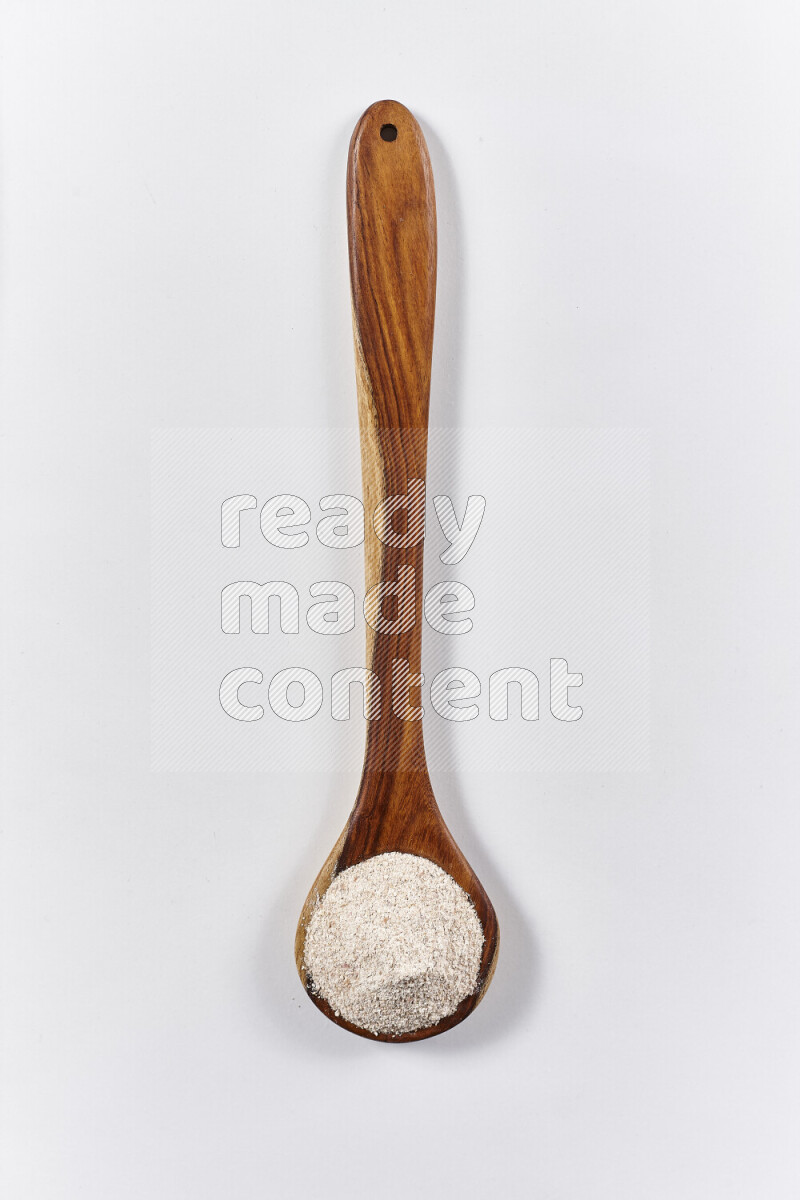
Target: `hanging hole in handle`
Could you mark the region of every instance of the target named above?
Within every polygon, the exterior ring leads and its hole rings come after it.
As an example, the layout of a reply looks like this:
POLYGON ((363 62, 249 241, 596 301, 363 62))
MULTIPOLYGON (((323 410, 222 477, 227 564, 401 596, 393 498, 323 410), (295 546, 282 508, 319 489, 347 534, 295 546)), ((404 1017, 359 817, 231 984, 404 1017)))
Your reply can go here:
POLYGON ((383 140, 389 142, 396 140, 398 131, 395 125, 388 123, 381 126, 380 131, 380 135, 383 140))

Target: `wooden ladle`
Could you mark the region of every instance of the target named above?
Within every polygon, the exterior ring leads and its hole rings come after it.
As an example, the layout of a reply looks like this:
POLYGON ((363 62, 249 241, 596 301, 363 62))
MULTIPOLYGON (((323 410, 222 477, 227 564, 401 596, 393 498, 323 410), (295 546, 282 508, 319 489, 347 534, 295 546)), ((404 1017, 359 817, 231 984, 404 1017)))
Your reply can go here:
POLYGON ((363 771, 356 802, 344 830, 311 888, 298 923, 295 947, 297 967, 310 998, 328 1018, 355 1033, 376 1037, 336 1015, 325 999, 314 992, 304 964, 305 932, 313 910, 338 873, 373 856, 396 851, 428 858, 448 873, 469 894, 483 928, 484 939, 476 989, 450 1015, 433 1026, 397 1035, 378 1034, 384 1041, 413 1041, 443 1032, 462 1021, 479 1003, 492 977, 498 948, 497 918, 486 892, 448 830, 435 800, 425 758, 420 708, 413 706, 410 691, 397 701, 396 688, 404 689, 405 662, 411 689, 420 683, 422 615, 423 531, 408 510, 405 531, 397 530, 397 511, 377 536, 373 515, 386 497, 408 497, 410 483, 425 480, 436 279, 436 217, 433 178, 424 135, 410 111, 395 101, 379 101, 366 110, 354 130, 349 149, 347 179, 348 234, 365 514, 366 593, 378 584, 406 580, 406 595, 399 598, 398 611, 413 598, 413 624, 383 612, 367 629, 367 665, 373 674, 371 694, 380 700, 380 717, 368 720, 363 771))

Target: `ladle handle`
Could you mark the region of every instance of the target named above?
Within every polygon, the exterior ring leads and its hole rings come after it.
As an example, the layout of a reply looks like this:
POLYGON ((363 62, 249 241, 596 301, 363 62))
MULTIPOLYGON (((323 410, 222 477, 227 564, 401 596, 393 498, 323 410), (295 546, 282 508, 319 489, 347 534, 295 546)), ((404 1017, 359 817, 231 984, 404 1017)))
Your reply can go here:
POLYGON ((356 126, 350 144, 347 179, 348 238, 365 509, 365 556, 367 599, 367 666, 377 679, 381 718, 368 724, 365 770, 423 769, 424 755, 416 685, 421 663, 422 585, 428 416, 436 284, 436 218, 433 179, 428 152, 421 129, 410 111, 395 101, 380 101, 368 108, 356 126), (404 703, 404 673, 412 684, 404 703), (392 600, 373 590, 381 583, 392 600))

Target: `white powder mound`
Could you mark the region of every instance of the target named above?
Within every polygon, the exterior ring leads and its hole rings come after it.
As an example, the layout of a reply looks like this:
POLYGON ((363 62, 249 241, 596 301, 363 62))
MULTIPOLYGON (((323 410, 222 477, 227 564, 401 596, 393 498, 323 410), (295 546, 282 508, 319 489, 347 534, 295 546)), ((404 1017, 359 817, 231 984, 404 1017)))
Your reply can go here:
POLYGON ((484 937, 480 921, 468 894, 437 864, 412 854, 390 852, 363 861, 337 875, 311 914, 306 933, 305 966, 314 992, 324 997, 338 1016, 371 1033, 401 1034, 432 1026, 453 1013, 463 999, 475 991, 484 937))

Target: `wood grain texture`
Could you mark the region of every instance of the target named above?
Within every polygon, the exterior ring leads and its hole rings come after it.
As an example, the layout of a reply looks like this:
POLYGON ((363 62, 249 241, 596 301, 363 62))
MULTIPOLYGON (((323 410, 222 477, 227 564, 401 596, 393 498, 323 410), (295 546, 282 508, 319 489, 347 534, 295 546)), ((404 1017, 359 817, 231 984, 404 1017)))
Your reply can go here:
MULTIPOLYGON (((350 144, 347 174, 347 220, 365 515, 365 568, 367 592, 378 583, 398 580, 402 568, 414 570, 414 623, 397 631, 375 632, 367 623, 367 665, 374 674, 381 704, 380 718, 368 721, 362 778, 356 802, 346 826, 309 893, 298 924, 295 950, 298 969, 311 999, 332 1021, 375 1041, 375 1036, 335 1016, 329 1005, 312 991, 303 963, 306 926, 314 907, 337 873, 377 854, 395 850, 429 858, 448 872, 471 897, 485 933, 477 990, 463 1001, 454 1014, 430 1028, 401 1035, 378 1035, 384 1041, 413 1041, 445 1031, 465 1018, 481 1000, 495 967, 498 945, 497 920, 489 898, 446 826, 435 800, 425 758, 421 721, 398 716, 392 705, 392 664, 404 660, 414 676, 421 672, 423 537, 409 545, 390 545, 391 533, 378 537, 372 517, 386 497, 407 496, 411 480, 425 480, 436 283, 436 216, 433 177, 423 133, 409 110, 393 100, 372 104, 357 123, 350 144), (390 141, 380 134, 386 126, 394 127, 397 135, 390 141)), ((397 540, 415 532, 397 512, 390 527, 397 540)), ((409 698, 412 706, 422 703, 413 687, 409 698)))

